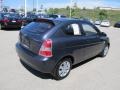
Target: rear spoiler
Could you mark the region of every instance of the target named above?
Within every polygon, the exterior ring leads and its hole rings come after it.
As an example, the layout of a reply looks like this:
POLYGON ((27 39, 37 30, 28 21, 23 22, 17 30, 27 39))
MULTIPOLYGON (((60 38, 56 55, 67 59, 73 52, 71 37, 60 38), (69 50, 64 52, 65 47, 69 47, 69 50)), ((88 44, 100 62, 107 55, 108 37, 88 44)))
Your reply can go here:
POLYGON ((49 19, 45 19, 41 18, 42 19, 35 19, 32 21, 37 22, 46 22, 51 24, 54 25, 56 24, 52 21, 54 20, 49 19))

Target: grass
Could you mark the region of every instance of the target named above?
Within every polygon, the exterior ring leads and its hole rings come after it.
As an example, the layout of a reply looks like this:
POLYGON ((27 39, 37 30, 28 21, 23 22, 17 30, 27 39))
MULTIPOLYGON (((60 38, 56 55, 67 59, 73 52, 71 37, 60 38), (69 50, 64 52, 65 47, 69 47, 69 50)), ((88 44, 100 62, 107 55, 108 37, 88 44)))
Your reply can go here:
MULTIPOLYGON (((77 8, 75 9, 73 9, 72 12, 72 17, 77 18, 81 18, 81 17, 85 18, 89 18, 95 21, 96 20, 98 20, 100 16, 99 15, 99 14, 101 10, 97 9, 83 9, 85 10, 77 8)), ((120 11, 115 10, 117 11, 113 10, 108 10, 107 12, 106 10, 107 16, 107 18, 104 18, 110 20, 111 24, 114 25, 114 23, 118 22, 119 20, 120 22, 120 11)), ((62 14, 68 16, 69 16, 70 11, 69 8, 57 8, 53 9, 54 8, 48 10, 49 15, 50 14, 62 14)))

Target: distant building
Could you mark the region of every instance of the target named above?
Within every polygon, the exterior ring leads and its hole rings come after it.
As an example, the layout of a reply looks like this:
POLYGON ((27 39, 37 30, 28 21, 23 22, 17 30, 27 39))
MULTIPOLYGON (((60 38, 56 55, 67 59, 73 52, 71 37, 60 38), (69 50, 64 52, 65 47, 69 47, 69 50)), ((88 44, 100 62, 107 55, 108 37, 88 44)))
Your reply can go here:
POLYGON ((108 7, 100 7, 100 10, 120 10, 120 8, 116 8, 108 7))
POLYGON ((112 10, 120 10, 120 8, 112 8, 112 10))

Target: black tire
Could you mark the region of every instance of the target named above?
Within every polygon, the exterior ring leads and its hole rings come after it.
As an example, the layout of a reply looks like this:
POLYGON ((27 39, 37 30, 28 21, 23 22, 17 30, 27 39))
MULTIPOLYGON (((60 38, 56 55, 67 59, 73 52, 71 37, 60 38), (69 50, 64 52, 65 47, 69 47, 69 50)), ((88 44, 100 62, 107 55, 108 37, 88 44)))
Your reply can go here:
POLYGON ((109 50, 109 46, 110 45, 106 44, 103 50, 99 55, 101 57, 105 57, 107 54, 109 50))
POLYGON ((61 60, 56 66, 52 74, 54 78, 54 79, 59 80, 61 80, 67 77, 69 74, 71 70, 72 64, 71 58, 64 58, 66 59, 61 60), (69 62, 70 66, 68 73, 64 76, 60 77, 62 76, 59 74, 60 66, 64 63, 66 62, 69 62))
POLYGON ((2 25, 0 23, 0 30, 2 30, 2 25))

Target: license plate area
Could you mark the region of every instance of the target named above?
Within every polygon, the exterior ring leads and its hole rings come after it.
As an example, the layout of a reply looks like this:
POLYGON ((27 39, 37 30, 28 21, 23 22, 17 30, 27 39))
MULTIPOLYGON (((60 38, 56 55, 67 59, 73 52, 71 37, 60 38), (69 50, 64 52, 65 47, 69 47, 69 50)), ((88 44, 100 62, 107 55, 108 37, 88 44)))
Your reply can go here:
POLYGON ((21 42, 22 44, 25 48, 29 48, 30 47, 30 43, 29 39, 25 38, 27 37, 22 36, 21 38, 21 42))
POLYGON ((15 23, 17 21, 13 20, 12 22, 15 23))

